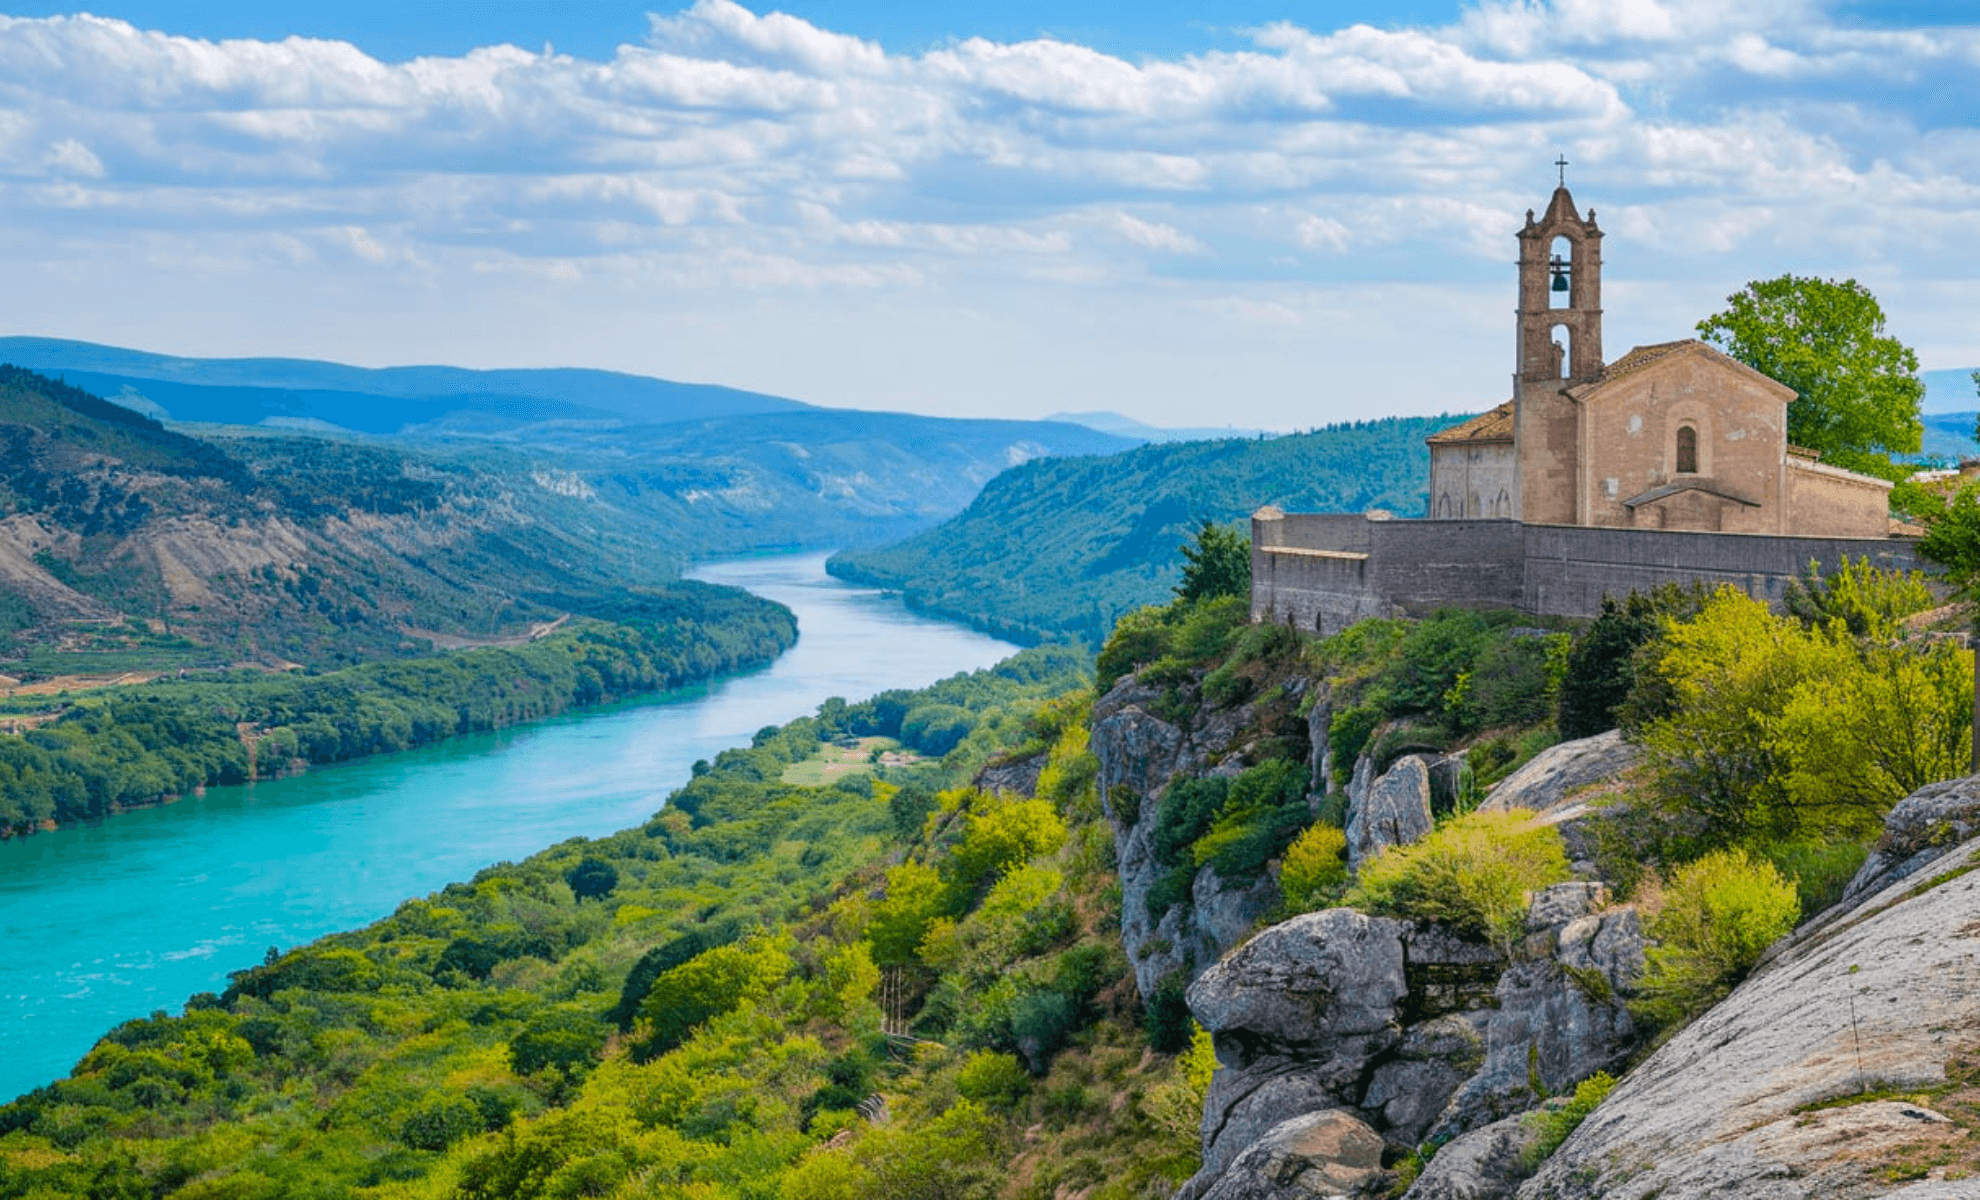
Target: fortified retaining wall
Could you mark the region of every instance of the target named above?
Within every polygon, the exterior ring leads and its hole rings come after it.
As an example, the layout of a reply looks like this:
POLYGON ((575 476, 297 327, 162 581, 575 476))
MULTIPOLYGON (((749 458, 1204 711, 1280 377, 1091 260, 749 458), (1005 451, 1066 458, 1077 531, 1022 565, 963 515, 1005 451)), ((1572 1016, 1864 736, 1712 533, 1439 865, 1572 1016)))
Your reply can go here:
POLYGON ((1788 582, 1803 575, 1812 562, 1827 570, 1846 558, 1868 558, 1879 567, 1913 569, 1919 566, 1912 541, 1899 538, 1851 539, 1527 524, 1510 520, 1396 520, 1352 514, 1284 514, 1267 507, 1252 517, 1252 620, 1289 623, 1327 635, 1367 617, 1420 616, 1444 607, 1515 608, 1536 615, 1591 617, 1598 614, 1604 595, 1619 597, 1667 582, 1730 583, 1758 599, 1778 603, 1788 582))

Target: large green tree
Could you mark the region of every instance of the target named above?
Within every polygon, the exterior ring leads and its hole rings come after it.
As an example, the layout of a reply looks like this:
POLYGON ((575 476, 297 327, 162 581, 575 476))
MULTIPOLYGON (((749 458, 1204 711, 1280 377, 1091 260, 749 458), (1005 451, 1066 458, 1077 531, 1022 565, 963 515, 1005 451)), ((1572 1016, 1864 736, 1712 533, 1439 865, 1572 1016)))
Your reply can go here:
POLYGON ((1174 589, 1177 596, 1186 601, 1210 599, 1222 596, 1249 597, 1251 580, 1249 540, 1230 528, 1204 519, 1193 543, 1180 548, 1184 559, 1181 583, 1174 589))
POLYGON ((1728 308, 1698 323, 1698 333, 1727 354, 1792 388, 1797 393, 1788 410, 1788 441, 1822 452, 1827 462, 1889 478, 1901 478, 1910 468, 1891 462, 1892 455, 1916 453, 1921 447, 1923 428, 1918 409, 1924 393, 1915 353, 1885 330, 1885 317, 1874 295, 1854 280, 1836 281, 1790 275, 1752 283, 1728 298, 1728 308))

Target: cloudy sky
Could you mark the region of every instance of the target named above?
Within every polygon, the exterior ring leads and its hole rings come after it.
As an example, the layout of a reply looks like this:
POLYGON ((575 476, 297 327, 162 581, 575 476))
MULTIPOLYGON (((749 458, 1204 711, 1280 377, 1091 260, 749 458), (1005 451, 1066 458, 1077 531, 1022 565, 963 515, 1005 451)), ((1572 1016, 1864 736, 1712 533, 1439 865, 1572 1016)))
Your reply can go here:
POLYGON ((1607 349, 1679 337, 1747 280, 1790 272, 1862 279, 1929 369, 1980 365, 1980 42, 1971 2, 1808 0, 1613 0, 1101 2, 805 0, 774 10, 711 0, 654 11, 608 0, 503 7, 358 0, 337 4, 100 3, 95 14, 1 1, 0 112, 0 332, 71 337, 188 355, 295 355, 355 362, 599 366, 764 390, 828 404, 977 416, 1111 408, 1154 423, 1289 428, 1393 413, 1473 410, 1505 397, 1512 363, 1513 234, 1528 207, 1543 207, 1564 152, 1571 189, 1605 227, 1607 349))

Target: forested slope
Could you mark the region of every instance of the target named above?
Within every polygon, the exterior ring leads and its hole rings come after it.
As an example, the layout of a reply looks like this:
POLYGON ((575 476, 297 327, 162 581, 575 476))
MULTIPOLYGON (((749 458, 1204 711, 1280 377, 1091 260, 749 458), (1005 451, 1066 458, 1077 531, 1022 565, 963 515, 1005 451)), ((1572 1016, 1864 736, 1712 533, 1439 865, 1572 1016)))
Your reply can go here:
POLYGON ((113 813, 208 785, 238 783, 370 754, 404 750, 463 734, 505 727, 582 706, 673 687, 765 664, 793 644, 798 630, 789 609, 737 590, 687 581, 618 601, 610 610, 612 621, 581 619, 524 646, 474 649, 438 656, 369 663, 323 674, 242 671, 94 691, 60 703, 58 719, 0 738, 0 838, 113 813))
POLYGON ((1266 503, 1291 511, 1356 511, 1384 507, 1403 517, 1423 514, 1428 474, 1427 436, 1456 419, 1446 417, 1366 421, 1283 437, 1151 445, 1104 457, 1063 458, 1027 463, 992 480, 968 508, 940 526, 881 549, 843 551, 830 561, 829 570, 843 578, 901 591, 909 604, 1024 643, 1071 637, 1097 647, 1121 613, 1166 599, 1179 576, 1182 546, 1202 521, 1238 522, 1266 503))

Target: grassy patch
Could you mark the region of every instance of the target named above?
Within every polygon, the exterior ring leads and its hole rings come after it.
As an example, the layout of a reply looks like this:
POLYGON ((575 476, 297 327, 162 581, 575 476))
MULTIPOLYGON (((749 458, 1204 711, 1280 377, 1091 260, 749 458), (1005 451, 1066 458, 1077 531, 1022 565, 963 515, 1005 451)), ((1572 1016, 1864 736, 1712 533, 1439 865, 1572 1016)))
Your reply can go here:
POLYGON ((844 778, 871 774, 876 766, 905 766, 922 761, 922 756, 903 748, 899 740, 882 737, 860 737, 821 745, 818 753, 811 758, 788 765, 781 776, 781 783, 796 786, 828 786, 844 778))

